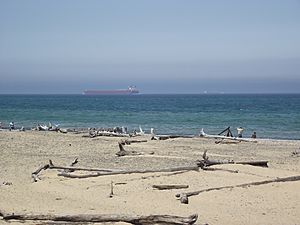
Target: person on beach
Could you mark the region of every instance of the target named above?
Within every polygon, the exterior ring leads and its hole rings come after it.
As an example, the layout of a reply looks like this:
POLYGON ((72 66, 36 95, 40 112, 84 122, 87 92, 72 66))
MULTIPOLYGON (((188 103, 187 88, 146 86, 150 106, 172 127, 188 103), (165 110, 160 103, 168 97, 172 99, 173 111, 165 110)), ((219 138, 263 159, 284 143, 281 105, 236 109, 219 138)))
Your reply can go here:
POLYGON ((242 138, 242 134, 244 130, 242 127, 238 127, 240 128, 237 128, 238 137, 241 138, 242 138))
POLYGON ((14 130, 15 128, 14 122, 10 122, 9 126, 10 128, 10 130, 14 130))
POLYGON ((256 132, 253 132, 252 136, 250 137, 252 138, 256 138, 257 136, 256 137, 256 132))

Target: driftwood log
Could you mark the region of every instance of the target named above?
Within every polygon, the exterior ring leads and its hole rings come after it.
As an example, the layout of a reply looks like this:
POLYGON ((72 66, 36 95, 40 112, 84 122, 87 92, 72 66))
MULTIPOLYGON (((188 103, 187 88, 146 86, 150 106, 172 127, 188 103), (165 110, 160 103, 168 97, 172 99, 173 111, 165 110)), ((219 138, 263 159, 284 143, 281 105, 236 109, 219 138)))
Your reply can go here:
POLYGON ((94 130, 90 130, 88 134, 83 135, 82 137, 86 137, 93 138, 100 136, 113 137, 130 137, 130 135, 129 134, 113 132, 114 131, 108 131, 94 130))
POLYGON ((164 172, 169 172, 186 171, 190 171, 194 170, 195 171, 199 171, 199 167, 197 166, 189 166, 185 167, 179 167, 171 168, 147 170, 127 170, 119 171, 103 172, 99 172, 95 174, 78 175, 65 173, 59 173, 58 176, 61 176, 71 178, 85 178, 102 176, 115 175, 126 174, 141 173, 145 173, 164 172))
POLYGON ((70 172, 79 171, 99 172, 118 172, 123 170, 112 169, 98 168, 88 168, 78 167, 74 167, 72 166, 79 162, 77 157, 71 164, 71 166, 55 166, 52 161, 53 160, 49 160, 49 164, 43 165, 45 166, 40 166, 37 170, 32 173, 32 177, 34 182, 36 182, 41 179, 38 176, 41 171, 49 169, 64 170, 64 172, 65 174, 70 172))
MULTIPOLYGON (((71 164, 70 163, 70 167, 73 167, 75 165, 79 162, 78 159, 79 158, 75 158, 71 164)), ((74 172, 74 170, 72 169, 65 169, 64 173, 65 172, 74 172)), ((52 161, 50 161, 50 162, 52 163, 52 167, 53 165, 52 161)))
POLYGON ((262 185, 271 183, 284 182, 300 181, 300 176, 291 176, 289 177, 279 178, 267 180, 254 182, 247 183, 236 185, 224 186, 212 188, 203 189, 198 191, 175 194, 177 198, 181 198, 183 195, 184 194, 188 197, 196 195, 199 195, 200 193, 212 191, 219 190, 236 188, 241 187, 246 187, 262 185))
POLYGON ((119 142, 118 144, 119 148, 119 151, 115 154, 120 157, 122 156, 131 155, 141 155, 144 153, 139 153, 135 151, 128 151, 124 149, 123 144, 119 142))
POLYGON ((136 225, 164 224, 175 225, 190 225, 195 223, 198 219, 198 215, 196 214, 186 217, 175 216, 169 215, 158 215, 140 216, 136 215, 132 216, 127 215, 107 214, 89 214, 67 215, 43 214, 19 214, 15 213, 9 214, 0 212, 0 216, 2 216, 3 220, 7 221, 12 220, 18 220, 45 221, 50 221, 73 222, 91 222, 89 223, 98 222, 124 222, 136 225))
MULTIPOLYGON (((121 142, 118 143, 119 149, 119 151, 115 154, 119 157, 124 156, 133 156, 144 155, 146 154, 142 152, 130 151, 125 150, 123 146, 124 144, 121 142)), ((152 155, 155 153, 153 152, 148 153, 151 155, 152 155)))
POLYGON ((177 189, 182 189, 187 188, 190 186, 188 185, 173 185, 167 184, 169 185, 153 185, 151 186, 155 189, 162 190, 177 189))
POLYGON ((205 150, 202 157, 203 158, 202 160, 198 160, 197 163, 198 166, 203 169, 210 166, 224 164, 239 164, 248 165, 264 167, 268 167, 268 161, 234 161, 230 160, 224 161, 210 160, 206 153, 207 153, 207 150, 205 150))
POLYGON ((164 140, 178 138, 192 138, 195 136, 185 135, 153 135, 151 138, 151 140, 164 140))
POLYGON ((43 170, 45 170, 49 168, 51 166, 48 164, 45 165, 40 167, 35 171, 32 173, 32 177, 34 182, 37 182, 40 178, 39 179, 38 174, 43 170))
POLYGON ((133 143, 138 143, 147 142, 147 140, 131 140, 125 139, 127 140, 121 140, 119 143, 123 145, 129 145, 133 143))

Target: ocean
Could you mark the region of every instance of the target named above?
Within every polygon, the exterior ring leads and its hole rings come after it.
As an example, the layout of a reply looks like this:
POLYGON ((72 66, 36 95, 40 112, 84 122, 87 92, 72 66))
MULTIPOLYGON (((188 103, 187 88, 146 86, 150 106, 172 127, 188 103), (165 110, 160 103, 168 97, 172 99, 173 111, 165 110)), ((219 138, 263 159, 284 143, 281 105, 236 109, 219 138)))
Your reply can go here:
POLYGON ((110 127, 127 127, 129 131, 136 129, 140 126, 147 132, 153 127, 157 134, 174 134, 197 135, 202 127, 207 134, 217 134, 229 126, 235 136, 237 132, 236 127, 244 127, 243 137, 250 137, 255 130, 259 138, 290 139, 300 139, 300 94, 206 94, 192 95, 186 94, 160 95, 140 94, 125 96, 95 96, 73 95, 0 95, 0 120, 6 127, 10 121, 14 121, 17 127, 23 126, 27 128, 33 127, 38 124, 56 123, 65 128, 110 127))

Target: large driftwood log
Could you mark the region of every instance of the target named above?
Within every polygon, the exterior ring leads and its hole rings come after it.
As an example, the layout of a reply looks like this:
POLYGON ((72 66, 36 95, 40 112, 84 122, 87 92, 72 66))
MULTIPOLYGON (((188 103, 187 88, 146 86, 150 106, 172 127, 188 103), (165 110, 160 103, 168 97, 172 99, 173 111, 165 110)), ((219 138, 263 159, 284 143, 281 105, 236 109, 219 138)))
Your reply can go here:
POLYGON ((188 217, 184 217, 168 215, 160 215, 138 216, 137 215, 131 216, 127 215, 107 214, 84 214, 72 215, 38 214, 14 214, 16 213, 8 214, 1 212, 0 213, 4 220, 16 220, 51 221, 74 222, 123 222, 130 223, 136 225, 164 224, 181 225, 190 225, 195 223, 198 218, 197 214, 192 215, 188 217))
POLYGON ((230 160, 224 161, 210 160, 206 153, 207 153, 207 150, 205 150, 202 157, 203 158, 202 160, 198 160, 197 163, 198 166, 203 169, 210 166, 224 164, 239 164, 248 165, 264 167, 268 167, 268 161, 244 161, 246 162, 240 161, 235 161, 237 162, 230 160))
POLYGON ((279 178, 267 180, 254 182, 247 183, 236 185, 224 186, 212 188, 203 189, 198 191, 176 194, 176 198, 177 196, 178 198, 182 196, 182 194, 186 194, 187 196, 188 197, 196 195, 199 195, 200 193, 212 191, 219 190, 236 188, 241 187, 245 187, 262 185, 271 183, 284 182, 300 181, 300 176, 291 176, 289 177, 279 178))
POLYGON ((152 185, 152 188, 160 190, 164 190, 175 189, 182 189, 187 188, 190 186, 188 185, 172 185, 168 184, 166 185, 152 185))
POLYGON ((61 173, 57 175, 60 176, 71 178, 85 178, 102 176, 115 175, 124 174, 143 173, 165 172, 187 171, 192 171, 190 170, 199 171, 199 167, 197 166, 188 166, 186 167, 179 167, 162 169, 144 170, 125 170, 121 171, 103 172, 99 172, 95 174, 77 175, 73 174, 61 173))
POLYGON ((153 135, 151 138, 151 140, 164 140, 178 138, 192 138, 195 136, 185 135, 153 135))

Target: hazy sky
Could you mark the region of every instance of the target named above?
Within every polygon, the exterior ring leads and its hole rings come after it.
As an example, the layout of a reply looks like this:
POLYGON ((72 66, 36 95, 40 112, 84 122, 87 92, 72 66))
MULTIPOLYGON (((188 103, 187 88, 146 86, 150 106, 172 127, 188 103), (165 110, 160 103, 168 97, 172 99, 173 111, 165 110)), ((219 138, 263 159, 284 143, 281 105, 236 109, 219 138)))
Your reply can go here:
POLYGON ((191 0, 187 1, 167 0, 80 0, 53 0, 49 1, 35 0, 0 0, 0 93, 81 93, 83 89, 125 88, 129 85, 135 85, 144 93, 187 93, 220 92, 231 93, 300 92, 300 0, 253 0, 249 1, 231 0, 191 0))

